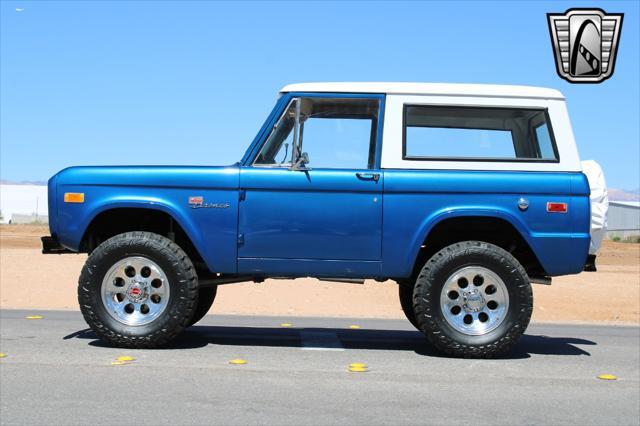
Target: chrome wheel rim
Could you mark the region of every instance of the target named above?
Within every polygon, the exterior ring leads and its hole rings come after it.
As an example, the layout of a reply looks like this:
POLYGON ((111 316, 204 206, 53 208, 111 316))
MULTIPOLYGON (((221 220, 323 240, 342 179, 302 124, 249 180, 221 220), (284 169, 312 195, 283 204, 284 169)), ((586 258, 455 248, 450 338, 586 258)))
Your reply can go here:
POLYGON ((441 293, 440 302, 442 313, 448 324, 461 333, 468 335, 484 335, 496 329, 505 319, 509 306, 509 297, 507 287, 503 281, 497 274, 486 268, 479 266, 469 266, 460 269, 449 276, 444 285, 441 293))
POLYGON ((147 324, 156 319, 167 307, 170 295, 169 282, 165 273, 156 263, 145 257, 136 256, 124 258, 112 266, 105 275, 102 282, 102 302, 109 315, 121 323, 132 326, 139 326, 147 324))

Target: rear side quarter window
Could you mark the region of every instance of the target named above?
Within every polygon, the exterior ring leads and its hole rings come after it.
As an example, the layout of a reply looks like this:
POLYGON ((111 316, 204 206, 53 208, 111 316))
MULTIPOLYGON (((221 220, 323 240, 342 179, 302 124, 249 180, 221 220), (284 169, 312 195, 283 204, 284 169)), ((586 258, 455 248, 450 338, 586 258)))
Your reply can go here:
POLYGON ((405 105, 403 112, 403 160, 506 161, 558 162, 559 158, 548 115, 546 109, 441 106, 405 105))

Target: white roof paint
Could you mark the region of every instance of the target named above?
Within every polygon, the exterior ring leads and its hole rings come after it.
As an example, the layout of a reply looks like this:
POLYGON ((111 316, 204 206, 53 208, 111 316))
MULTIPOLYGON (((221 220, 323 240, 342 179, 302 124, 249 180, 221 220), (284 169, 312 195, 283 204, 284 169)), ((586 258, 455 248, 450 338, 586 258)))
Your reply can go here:
POLYGON ((415 95, 390 94, 386 96, 385 107, 381 161, 381 168, 386 169, 473 170, 545 171, 566 171, 577 172, 582 170, 568 114, 565 100, 498 96, 426 95, 415 95), (403 158, 403 107, 408 104, 417 105, 448 105, 482 107, 531 108, 546 108, 553 124, 553 130, 559 154, 559 162, 555 163, 516 161, 500 161, 494 162, 480 161, 448 161, 435 159, 417 160, 408 160, 403 158))
POLYGON ((287 85, 279 92, 314 92, 337 93, 374 93, 416 95, 457 96, 473 97, 530 98, 564 100, 564 96, 558 90, 546 88, 523 86, 477 84, 461 84, 390 82, 326 82, 324 83, 300 83, 287 85))

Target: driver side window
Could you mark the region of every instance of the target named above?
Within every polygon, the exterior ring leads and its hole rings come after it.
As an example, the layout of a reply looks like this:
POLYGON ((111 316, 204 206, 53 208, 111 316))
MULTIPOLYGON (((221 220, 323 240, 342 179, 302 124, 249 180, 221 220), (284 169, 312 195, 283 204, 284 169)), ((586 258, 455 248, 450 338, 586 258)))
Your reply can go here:
POLYGON ((293 99, 275 126, 254 162, 256 166, 290 166, 299 162, 301 153, 306 153, 304 166, 311 168, 346 169, 374 169, 380 103, 378 99, 356 98, 342 98, 308 97, 299 99, 293 99))

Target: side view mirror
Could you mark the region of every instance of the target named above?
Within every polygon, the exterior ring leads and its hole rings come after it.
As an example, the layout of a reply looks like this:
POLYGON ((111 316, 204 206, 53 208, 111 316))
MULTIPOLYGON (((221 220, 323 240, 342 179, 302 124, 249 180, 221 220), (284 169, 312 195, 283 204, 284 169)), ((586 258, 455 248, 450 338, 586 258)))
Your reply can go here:
POLYGON ((308 153, 304 152, 297 158, 297 159, 293 165, 291 166, 290 170, 295 171, 305 171, 310 170, 312 169, 306 167, 306 164, 310 163, 309 162, 309 158, 308 153))

